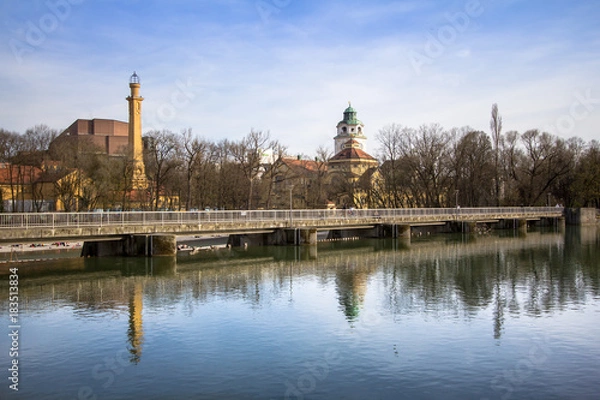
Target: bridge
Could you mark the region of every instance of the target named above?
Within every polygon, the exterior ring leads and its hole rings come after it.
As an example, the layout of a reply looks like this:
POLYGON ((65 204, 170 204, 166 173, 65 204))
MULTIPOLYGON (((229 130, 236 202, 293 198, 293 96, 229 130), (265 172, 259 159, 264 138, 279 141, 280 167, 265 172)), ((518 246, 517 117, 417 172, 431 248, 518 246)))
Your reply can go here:
POLYGON ((131 235, 150 235, 159 234, 184 235, 272 233, 278 231, 314 232, 326 230, 356 230, 375 229, 379 231, 378 236, 401 236, 410 234, 410 227, 438 225, 464 231, 479 223, 501 223, 510 227, 526 227, 527 221, 540 220, 557 220, 564 217, 564 209, 557 207, 503 207, 499 208, 431 208, 322 210, 260 210, 164 212, 131 211, 126 212, 30 213, 0 214, 0 242, 57 239, 78 239, 120 237, 131 235))

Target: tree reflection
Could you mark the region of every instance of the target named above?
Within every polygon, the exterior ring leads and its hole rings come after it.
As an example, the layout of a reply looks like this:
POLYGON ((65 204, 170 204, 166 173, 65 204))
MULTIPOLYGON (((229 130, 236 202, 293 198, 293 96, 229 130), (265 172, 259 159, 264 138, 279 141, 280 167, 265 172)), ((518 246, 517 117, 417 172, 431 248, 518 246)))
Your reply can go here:
MULTIPOLYGON (((341 248, 320 245, 317 259, 296 257, 288 259, 282 248, 268 248, 240 253, 228 252, 226 257, 190 258, 159 268, 156 261, 148 267, 146 259, 129 259, 126 263, 141 263, 125 268, 113 260, 113 268, 106 268, 101 261, 80 260, 85 268, 58 269, 52 273, 40 266, 28 276, 25 272, 20 289, 29 311, 46 311, 54 304, 70 305, 76 317, 107 316, 127 312, 129 317, 127 331, 131 362, 140 362, 143 342, 142 308, 157 309, 179 304, 191 315, 194 309, 212 301, 241 301, 253 308, 268 308, 279 298, 291 298, 304 290, 307 276, 322 287, 335 286, 335 295, 331 297, 347 321, 356 322, 366 307, 376 308, 375 312, 396 321, 398 316, 420 314, 430 317, 471 318, 488 310, 493 338, 500 339, 506 328, 505 319, 521 314, 536 316, 547 314, 600 297, 600 244, 597 231, 568 230, 564 233, 529 232, 525 237, 486 236, 464 241, 443 235, 413 242, 400 248, 387 241, 358 242, 341 248), (138 271, 152 271, 154 275, 125 276, 138 271), (374 301, 367 306, 364 301, 368 292, 374 301)), ((0 299, 0 306, 7 307, 7 299, 0 299)), ((7 284, 7 280, 0 280, 0 287, 7 284)))

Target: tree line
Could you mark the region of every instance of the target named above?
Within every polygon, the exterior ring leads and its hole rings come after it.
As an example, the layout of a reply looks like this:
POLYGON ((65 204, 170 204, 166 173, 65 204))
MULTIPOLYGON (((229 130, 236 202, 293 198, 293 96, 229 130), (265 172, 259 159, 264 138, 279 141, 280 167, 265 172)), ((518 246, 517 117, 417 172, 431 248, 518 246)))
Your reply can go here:
POLYGON ((288 149, 267 132, 252 130, 241 139, 213 141, 195 135, 191 128, 178 132, 155 130, 144 134, 144 159, 148 188, 142 197, 132 198, 132 161, 126 148, 120 155, 108 155, 83 137, 77 141, 57 140, 59 132, 44 125, 37 125, 21 134, 0 129, 0 162, 2 166, 2 211, 23 211, 26 200, 32 205, 27 211, 44 211, 43 206, 53 197, 59 200, 67 212, 100 209, 190 210, 194 209, 321 208, 344 197, 344 206, 379 208, 425 207, 539 206, 558 204, 577 207, 600 207, 600 144, 594 140, 588 143, 579 138, 564 139, 536 129, 524 132, 502 131, 502 119, 495 104, 491 107, 490 134, 465 127, 446 130, 438 124, 426 124, 416 128, 393 124, 383 128, 376 134, 378 167, 358 179, 345 181, 327 175, 327 160, 333 155, 324 148, 317 149, 314 157, 301 156, 311 166, 282 173, 281 162, 288 149))
POLYGON ((230 209, 254 208, 253 200, 258 198, 263 187, 261 180, 268 175, 261 167, 261 156, 265 151, 274 153, 278 157, 284 154, 285 148, 271 138, 269 133, 253 130, 239 141, 223 140, 214 142, 195 136, 190 128, 178 133, 167 130, 148 131, 144 136, 144 162, 148 185, 143 196, 132 196, 133 187, 132 176, 133 161, 128 157, 129 151, 125 147, 116 155, 109 155, 86 137, 79 137, 75 140, 60 140, 58 132, 43 125, 38 125, 21 134, 0 129, 0 162, 2 166, 2 205, 9 203, 11 211, 42 211, 42 206, 53 196, 59 199, 65 211, 77 211, 99 209, 127 210, 132 209, 156 210, 167 209, 202 209, 207 208, 230 209), (34 207, 24 210, 23 205, 27 199, 34 207))
POLYGON ((502 132, 502 118, 498 112, 498 108, 495 103, 492 107, 490 122, 490 134, 467 127, 445 130, 438 124, 423 125, 416 129, 393 124, 381 129, 377 136, 380 147, 380 172, 383 178, 380 184, 366 183, 363 188, 369 192, 372 203, 379 207, 443 207, 526 206, 561 205, 577 207, 600 207, 600 144, 595 139, 588 143, 577 137, 564 139, 536 129, 520 133, 516 131, 502 132))

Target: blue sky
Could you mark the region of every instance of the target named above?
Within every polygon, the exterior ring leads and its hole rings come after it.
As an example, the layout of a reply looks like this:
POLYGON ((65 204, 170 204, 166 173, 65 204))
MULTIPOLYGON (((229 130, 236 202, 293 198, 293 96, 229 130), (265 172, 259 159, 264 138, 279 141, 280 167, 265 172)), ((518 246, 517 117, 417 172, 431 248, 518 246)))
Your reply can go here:
POLYGON ((366 127, 368 152, 377 155, 376 133, 391 122, 413 127, 436 122, 448 129, 467 125, 488 132, 491 104, 498 103, 506 131, 538 128, 566 138, 576 136, 585 140, 600 139, 600 1, 536 0, 417 0, 413 1, 303 0, 29 0, 0 0, 0 127, 20 132, 40 122, 62 130, 78 118, 127 119, 128 80, 134 69, 141 78, 145 129, 193 129, 194 134, 213 140, 241 138, 252 129, 270 131, 272 137, 287 146, 290 154, 314 154, 318 146, 332 147, 335 127, 350 100, 366 127))

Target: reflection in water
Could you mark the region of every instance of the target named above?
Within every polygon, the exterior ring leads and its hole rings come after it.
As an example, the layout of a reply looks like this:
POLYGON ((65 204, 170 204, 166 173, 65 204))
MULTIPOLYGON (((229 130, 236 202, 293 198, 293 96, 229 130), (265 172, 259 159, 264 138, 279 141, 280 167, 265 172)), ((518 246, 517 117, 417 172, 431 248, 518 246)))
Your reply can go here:
POLYGON ((501 288, 499 280, 497 280, 495 285, 494 296, 495 303, 493 317, 494 315, 494 339, 499 339, 501 338, 504 322, 504 314, 505 304, 504 299, 501 293, 501 288))
POLYGON ((143 283, 140 281, 136 281, 132 286, 129 304, 129 324, 128 335, 130 347, 129 351, 131 355, 130 357, 130 361, 135 364, 140 362, 141 358, 143 339, 142 313, 143 305, 143 283))
POLYGON ((115 270, 119 271, 122 276, 173 276, 176 272, 176 259, 173 257, 145 257, 137 258, 133 257, 129 258, 125 257, 121 258, 100 258, 92 257, 90 258, 84 258, 84 267, 86 272, 103 272, 115 270))
MULTIPOLYGON (((530 232, 524 237, 506 237, 492 236, 471 238, 466 243, 461 236, 441 236, 412 241, 410 245, 398 248, 397 241, 379 240, 319 245, 318 258, 298 256, 294 248, 255 248, 244 251, 229 250, 197 257, 188 257, 177 260, 171 258, 85 259, 68 260, 70 264, 79 262, 83 267, 52 273, 52 264, 36 264, 28 275, 26 264, 19 267, 23 277, 20 288, 27 308, 45 310, 49 303, 71 305, 75 313, 82 316, 129 311, 128 335, 132 362, 140 362, 144 333, 142 327, 142 299, 147 310, 183 302, 190 311, 199 303, 204 303, 218 298, 241 299, 257 308, 268 307, 272 297, 291 298, 305 276, 316 277, 323 287, 334 281, 339 307, 349 322, 358 320, 367 292, 380 299, 381 312, 396 320, 397 316, 419 313, 468 317, 491 305, 493 338, 499 339, 504 333, 506 315, 526 314, 536 316, 552 312, 568 304, 583 304, 592 296, 599 296, 600 290, 598 237, 596 231, 567 230, 567 234, 530 232)), ((5 306, 6 299, 2 298, 0 304, 5 306)))
MULTIPOLYGON (((318 259, 306 248, 284 247, 221 250, 174 259, 76 259, 55 263, 19 264, 19 294, 27 372, 22 398, 64 399, 93 393, 85 398, 275 398, 288 397, 325 399, 332 398, 597 398, 597 362, 600 356, 596 332, 600 300, 600 243, 596 232, 566 229, 565 234, 532 232, 522 237, 448 235, 413 239, 408 243, 389 239, 323 243, 318 246, 318 259), (121 361, 124 350, 129 353, 116 370, 102 360, 121 361)), ((8 293, 8 279, 0 279, 0 292, 8 293)), ((0 296, 0 308, 8 309, 7 296, 0 296)), ((0 346, 7 349, 7 335, 0 346)))
POLYGON ((339 302, 348 321, 353 322, 358 318, 360 310, 365 298, 369 276, 369 272, 363 268, 358 267, 354 261, 344 266, 336 268, 336 286, 339 302))

